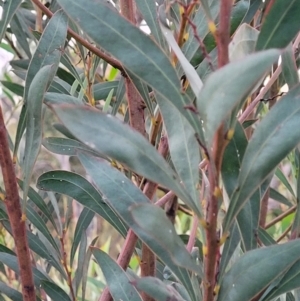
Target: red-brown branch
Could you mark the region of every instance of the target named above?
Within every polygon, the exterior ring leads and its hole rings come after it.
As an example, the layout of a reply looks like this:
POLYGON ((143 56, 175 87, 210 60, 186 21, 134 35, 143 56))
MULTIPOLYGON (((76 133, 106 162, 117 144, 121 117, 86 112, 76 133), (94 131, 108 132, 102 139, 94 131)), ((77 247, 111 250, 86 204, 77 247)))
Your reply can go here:
POLYGON ((22 218, 22 213, 18 191, 18 187, 14 168, 8 143, 7 134, 1 107, 0 108, 0 161, 5 189, 5 202, 15 244, 19 267, 20 275, 22 286, 23 301, 35 301, 36 297, 32 271, 30 254, 26 232, 25 218, 22 218))

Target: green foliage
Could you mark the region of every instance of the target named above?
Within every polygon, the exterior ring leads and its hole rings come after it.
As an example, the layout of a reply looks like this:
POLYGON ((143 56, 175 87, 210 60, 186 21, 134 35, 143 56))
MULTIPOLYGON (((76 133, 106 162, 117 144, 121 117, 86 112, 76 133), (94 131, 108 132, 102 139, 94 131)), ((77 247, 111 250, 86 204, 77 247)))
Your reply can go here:
MULTIPOLYGON (((23 215, 18 221, 26 219, 26 234, 30 252, 35 293, 38 300, 110 300, 108 290, 115 300, 236 301, 297 300, 300 286, 299 262, 300 209, 299 205, 300 177, 300 123, 298 57, 300 3, 295 0, 258 1, 254 0, 227 1, 217 0, 186 1, 120 0, 115 3, 99 0, 60 0, 47 2, 48 8, 38 0, 26 1, 9 0, 0 2, 3 14, 0 23, 3 52, 6 48, 14 56, 10 63, 14 73, 6 73, 1 85, 3 92, 1 103, 10 145, 17 171, 23 215), (134 14, 130 14, 130 4, 137 8, 134 14), (226 41, 226 32, 232 37, 226 41)), ((12 218, 5 206, 8 200, 0 203, 0 299, 27 300, 22 286, 24 266, 19 266, 18 251, 13 247, 18 235, 12 231, 12 218)), ((4 168, 7 154, 0 148, 0 158, 4 182, 7 172, 4 168)), ((1 181, 0 198, 4 200, 9 193, 1 181)))

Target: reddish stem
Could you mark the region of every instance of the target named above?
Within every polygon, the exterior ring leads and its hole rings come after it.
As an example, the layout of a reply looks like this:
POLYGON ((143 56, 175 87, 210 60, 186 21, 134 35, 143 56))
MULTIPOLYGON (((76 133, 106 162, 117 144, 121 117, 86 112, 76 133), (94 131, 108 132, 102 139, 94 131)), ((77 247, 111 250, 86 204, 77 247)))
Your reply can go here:
POLYGON ((23 301, 35 301, 36 297, 32 271, 31 261, 27 238, 25 220, 26 222, 26 217, 22 215, 22 213, 18 191, 18 187, 14 167, 12 160, 8 143, 7 134, 1 107, 0 108, 0 161, 5 189, 6 196, 5 197, 5 202, 15 244, 19 267, 20 275, 22 285, 23 301))

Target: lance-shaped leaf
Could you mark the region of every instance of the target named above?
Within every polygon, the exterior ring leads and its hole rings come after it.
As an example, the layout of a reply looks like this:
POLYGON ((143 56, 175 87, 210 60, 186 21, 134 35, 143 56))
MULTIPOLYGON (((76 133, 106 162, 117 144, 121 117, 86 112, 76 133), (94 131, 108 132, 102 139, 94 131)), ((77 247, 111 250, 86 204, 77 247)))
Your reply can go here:
MULTIPOLYGON (((23 119, 26 119, 27 112, 26 103, 28 101, 28 97, 29 89, 34 78, 41 68, 47 65, 53 65, 53 68, 51 72, 51 76, 49 78, 49 82, 51 82, 56 72, 63 51, 64 45, 66 39, 67 31, 68 20, 66 15, 60 10, 56 12, 49 22, 44 31, 40 39, 39 43, 35 52, 30 62, 27 73, 25 82, 24 95, 24 105, 22 109, 23 119)), ((19 145, 21 139, 24 132, 26 123, 24 122, 19 122, 18 125, 15 144, 14 155, 16 155, 19 145)))
POLYGON ((277 50, 269 50, 264 52, 254 54, 249 56, 242 60, 231 63, 213 73, 207 80, 204 85, 197 100, 197 108, 204 123, 206 139, 208 145, 210 148, 215 133, 219 127, 229 115, 236 106, 246 99, 246 98, 251 91, 264 74, 270 69, 272 65, 278 58, 281 53, 277 50))
POLYGON ((249 198, 268 176, 276 167, 300 141, 300 132, 296 130, 300 125, 300 104, 299 100, 300 94, 300 84, 293 89, 276 104, 257 127, 249 143, 243 158, 241 169, 236 190, 233 194, 231 200, 224 222, 224 231, 227 231, 238 213, 245 204, 249 198))
POLYGON ((287 46, 292 40, 300 30, 300 24, 299 20, 300 10, 300 2, 297 0, 292 0, 288 1, 282 0, 276 0, 273 5, 270 11, 267 15, 262 27, 260 34, 257 41, 256 50, 260 50, 272 48, 283 48, 287 46))
POLYGON ((137 173, 154 182, 159 183, 172 190, 188 205, 198 214, 201 214, 196 205, 180 183, 177 176, 164 159, 148 141, 140 134, 132 129, 130 126, 123 123, 115 117, 101 113, 100 111, 90 107, 72 106, 53 106, 54 110, 60 119, 71 132, 75 136, 94 150, 102 154, 112 158, 124 164, 137 173))
POLYGON ((145 277, 132 281, 132 284, 139 290, 144 292, 158 301, 166 301, 170 300, 175 301, 184 301, 184 300, 181 296, 175 289, 172 285, 168 284, 167 284, 156 278, 152 277, 145 277))
POLYGON ((256 296, 273 281, 283 274, 282 273, 295 263, 300 257, 299 249, 300 247, 300 239, 283 244, 259 249, 248 252, 240 258, 224 276, 217 301, 223 301, 228 300, 232 301, 249 300, 256 296))
POLYGON ((71 300, 67 293, 60 287, 56 284, 52 282, 48 281, 42 281, 41 284, 41 286, 46 293, 51 299, 51 300, 58 301, 71 301, 71 300))
POLYGON ((12 288, 6 284, 4 282, 0 281, 0 290, 1 294, 4 294, 12 300, 15 301, 22 301, 23 299, 22 294, 18 291, 12 288))
POLYGON ((52 71, 52 66, 48 65, 40 69, 33 80, 30 87, 29 92, 29 98, 26 104, 27 108, 26 129, 26 140, 24 153, 23 172, 24 176, 23 187, 23 197, 24 201, 26 201, 33 168, 35 162, 39 153, 42 140, 42 108, 44 95, 48 87, 48 86, 52 71))
POLYGON ((288 84, 289 88, 290 89, 291 89, 299 83, 298 67, 297 66, 293 49, 291 42, 283 52, 282 57, 282 72, 286 82, 288 84))
POLYGON ((163 116, 163 120, 167 131, 168 137, 169 148, 171 156, 172 162, 180 178, 192 197, 197 207, 201 210, 199 199, 199 192, 197 189, 199 182, 199 174, 200 152, 199 145, 197 141, 192 128, 185 118, 170 106, 158 95, 156 99, 159 106, 160 110, 166 112, 163 116))
POLYGON ((0 43, 1 41, 3 36, 11 19, 18 8, 22 1, 23 0, 15 0, 13 1, 3 1, 1 5, 2 7, 2 13, 0 23, 0 43))
POLYGON ((77 174, 71 172, 63 171, 53 171, 45 173, 39 177, 37 187, 42 190, 49 190, 61 193, 72 197, 84 206, 103 217, 106 220, 113 226, 114 226, 121 235, 125 236, 127 232, 126 228, 119 218, 115 213, 107 204, 102 198, 98 191, 84 178, 77 174))
MULTIPOLYGON (((163 211, 159 214, 158 219, 151 219, 156 225, 158 221, 161 228, 154 230, 150 233, 146 231, 135 222, 129 209, 132 205, 150 205, 149 199, 127 178, 123 174, 103 160, 84 154, 80 154, 79 158, 86 170, 93 179, 96 185, 110 204, 122 218, 133 230, 152 250, 174 273, 190 293, 192 300, 196 300, 193 290, 189 273, 186 268, 193 270, 200 275, 202 274, 200 267, 195 264, 195 261, 186 250, 181 240, 174 231, 172 233, 168 232, 168 239, 174 242, 172 246, 176 245, 175 249, 171 248, 165 241, 165 237, 159 237, 160 229, 167 229, 172 225, 163 211), (178 265, 184 265, 185 268, 178 267, 178 265)), ((154 212, 155 208, 152 204, 151 209, 148 213, 148 217, 154 212)))
POLYGON ((171 63, 168 57, 152 39, 120 15, 112 6, 107 4, 105 1, 79 0, 75 2, 72 0, 59 0, 58 2, 70 17, 75 20, 79 25, 100 47, 120 61, 126 70, 128 70, 147 84, 164 97, 165 101, 176 107, 191 123, 197 132, 200 128, 200 124, 197 120, 195 114, 188 110, 183 109, 187 104, 180 90, 180 82, 176 72, 171 63))
POLYGON ((102 270, 111 294, 114 300, 133 301, 140 301, 143 300, 135 288, 130 282, 130 280, 127 275, 125 271, 108 255, 104 252, 98 249, 94 248, 93 247, 92 252, 102 270))

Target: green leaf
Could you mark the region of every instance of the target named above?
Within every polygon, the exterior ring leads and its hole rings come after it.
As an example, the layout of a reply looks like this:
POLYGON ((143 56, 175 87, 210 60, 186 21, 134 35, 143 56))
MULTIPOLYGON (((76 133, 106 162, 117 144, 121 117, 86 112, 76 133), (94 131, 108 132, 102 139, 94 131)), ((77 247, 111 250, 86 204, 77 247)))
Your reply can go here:
POLYGON ((16 83, 15 83, 8 81, 1 81, 1 84, 6 88, 12 92, 19 96, 23 96, 24 91, 24 87, 16 83))
POLYGON ((295 193, 291 185, 286 177, 280 168, 276 168, 275 174, 276 176, 285 187, 291 194, 291 195, 295 197, 295 193))
POLYGON ((166 284, 160 280, 156 278, 152 277, 145 277, 132 281, 132 283, 139 291, 143 291, 144 292, 155 300, 160 301, 166 301, 170 300, 175 301, 182 301, 186 300, 182 298, 180 294, 176 291, 172 285, 168 284, 166 284))
POLYGON ((116 214, 110 208, 95 188, 84 178, 77 174, 71 172, 63 171, 53 171, 45 173, 39 177, 37 187, 42 190, 50 190, 58 192, 70 196, 75 199, 84 206, 103 217, 106 220, 123 236, 126 237, 127 229, 116 214))
POLYGON ((52 282, 48 281, 41 281, 41 286, 42 288, 51 299, 51 300, 56 301, 71 301, 71 300, 67 293, 61 288, 56 284, 52 282))
POLYGON ((244 23, 239 27, 235 33, 233 38, 229 45, 229 53, 230 61, 240 60, 241 59, 250 54, 254 52, 255 48, 255 46, 259 33, 260 32, 248 24, 244 23))
POLYGON ((288 206, 289 207, 291 207, 293 204, 283 195, 276 190, 272 188, 270 188, 270 195, 269 195, 272 199, 276 200, 276 201, 288 206))
POLYGON ((296 146, 300 139, 300 133, 294 129, 300 126, 300 106, 298 99, 300 92, 300 85, 293 89, 276 104, 257 127, 249 143, 244 156, 236 189, 232 196, 231 200, 224 222, 224 231, 227 232, 231 224, 238 213, 243 207, 249 198, 281 161, 296 146))
POLYGON ((258 82, 271 67, 274 62, 278 59, 280 52, 276 50, 269 50, 264 52, 253 54, 240 61, 231 63, 213 73, 207 80, 204 85, 197 100, 197 107, 204 124, 206 139, 209 148, 212 144, 213 138, 215 133, 219 127, 229 115, 234 108, 246 99, 246 98, 258 82))
MULTIPOLYGON (((122 218, 134 231, 162 260, 176 275, 181 281, 195 301, 193 289, 190 280, 190 274, 186 269, 177 267, 174 258, 169 254, 170 250, 169 246, 165 244, 165 239, 161 241, 154 240, 152 235, 145 231, 135 223, 129 210, 132 205, 139 204, 150 204, 149 200, 132 182, 116 169, 112 167, 106 162, 85 154, 80 154, 79 159, 86 170, 93 179, 96 185, 103 195, 115 210, 122 218), (118 201, 122 198, 122 202, 118 201)), ((183 252, 182 249, 182 241, 173 232, 172 236, 169 232, 170 239, 174 238, 176 244, 180 247, 178 251, 174 250, 174 254, 180 255, 182 251, 186 259, 190 260, 186 258, 185 247, 183 252)), ((165 226, 165 222, 169 222, 166 218, 165 214, 164 215, 163 224, 159 223, 161 227, 157 232, 165 226)), ((200 268, 196 266, 195 261, 192 268, 197 270, 198 273, 201 274, 200 268)))
POLYGON ((114 92, 113 96, 115 96, 119 81, 110 81, 108 82, 98 83, 93 86, 93 88, 94 96, 95 100, 104 100, 112 89, 114 90, 114 92))
POLYGON ((64 44, 66 39, 67 31, 68 20, 65 14, 61 10, 56 12, 49 22, 42 34, 35 52, 30 62, 28 69, 25 84, 24 99, 25 103, 28 99, 29 88, 33 79, 39 70, 44 66, 53 64, 57 66, 53 71, 52 78, 54 77, 59 62, 62 54, 62 49, 64 49, 64 44))
MULTIPOLYGON (((185 248, 185 246, 182 241, 176 233, 174 227, 170 221, 166 216, 164 210, 158 207, 151 204, 136 204, 129 209, 131 213, 133 221, 136 225, 135 227, 144 232, 147 233, 147 237, 143 239, 146 243, 151 248, 149 241, 151 239, 159 243, 167 254, 164 254, 165 257, 167 255, 172 258, 175 264, 186 268, 202 276, 201 269, 195 263, 195 261, 185 248)), ((162 257, 160 252, 156 254, 160 257, 162 257)))
POLYGON ((31 223, 38 229, 51 244, 58 254, 60 253, 60 250, 56 242, 50 232, 46 224, 40 216, 30 205, 26 206, 26 215, 31 223))
POLYGON ((193 112, 183 109, 187 104, 182 95, 180 89, 180 82, 175 70, 167 56, 151 38, 145 34, 138 28, 122 17, 119 14, 115 9, 106 3, 101 1, 83 0, 73 2, 73 0, 59 0, 58 2, 70 17, 74 19, 87 34, 102 48, 121 62, 125 69, 134 74, 164 97, 166 101, 177 108, 191 123, 196 131, 199 131, 200 125, 193 112))
POLYGON ((217 301, 223 301, 228 300, 232 301, 249 300, 256 296, 273 281, 277 278, 300 258, 299 250, 300 244, 300 239, 283 244, 259 249, 248 252, 240 258, 224 276, 217 301))
POLYGON ((257 41, 256 50, 260 50, 274 48, 285 48, 293 39, 300 30, 299 16, 300 12, 300 2, 297 0, 292 0, 288 1, 282 0, 276 0, 263 23, 260 34, 257 41))
MULTIPOLYGON (((16 256, 7 253, 1 252, 0 253, 0 262, 2 262, 12 270, 18 275, 19 275, 19 269, 18 260, 16 256)), ((34 267, 32 267, 33 272, 34 282, 35 286, 39 287, 41 283, 41 281, 45 280, 50 281, 50 279, 48 275, 42 272, 38 269, 34 267)))
POLYGON ((24 95, 24 101, 25 103, 22 109, 22 118, 18 124, 16 138, 14 153, 14 156, 16 156, 20 141, 24 132, 26 123, 27 110, 25 105, 27 105, 29 89, 34 78, 39 71, 45 66, 49 65, 53 65, 51 75, 48 80, 51 82, 56 72, 61 56, 67 34, 67 30, 68 20, 65 14, 61 11, 57 11, 51 19, 45 29, 40 39, 39 43, 33 56, 30 62, 27 73, 25 82, 24 95))
POLYGON ((291 267, 285 274, 280 281, 280 282, 276 284, 275 288, 266 296, 264 300, 271 300, 276 297, 281 295, 282 294, 298 288, 300 287, 300 263, 299 259, 296 263, 291 266, 291 267))
POLYGON ((47 148, 51 152, 63 155, 72 156, 77 156, 78 151, 83 151, 88 152, 96 156, 100 155, 84 144, 76 140, 66 138, 48 137, 43 140, 43 146, 47 148))
POLYGON ((74 237, 71 250, 70 257, 70 265, 72 266, 75 254, 76 251, 80 242, 82 235, 86 230, 94 217, 95 213, 92 211, 86 208, 84 208, 81 213, 78 219, 74 233, 74 237))
POLYGON ((137 7, 142 14, 145 21, 146 21, 147 25, 149 28, 156 42, 164 49, 165 49, 166 44, 161 33, 159 25, 157 18, 157 12, 156 3, 155 1, 141 0, 135 0, 137 7))
POLYGON ((29 98, 27 102, 26 135, 26 140, 24 153, 25 153, 23 165, 23 174, 24 178, 23 183, 23 197, 24 201, 26 201, 31 178, 34 164, 36 160, 39 153, 42 140, 42 108, 44 95, 47 89, 50 78, 53 71, 51 66, 47 65, 40 69, 37 73, 30 86, 29 92, 28 94, 29 98))
POLYGON ((22 301, 23 299, 22 294, 18 291, 10 287, 6 284, 4 282, 0 281, 0 292, 4 294, 9 298, 14 301, 22 301))
POLYGON ((82 231, 81 234, 79 251, 78 253, 77 268, 75 273, 75 277, 73 279, 73 285, 75 286, 75 290, 74 288, 76 295, 77 295, 79 288, 80 283, 82 279, 83 274, 83 270, 86 252, 87 246, 87 235, 85 231, 82 231))
POLYGON ((160 109, 165 112, 163 119, 168 136, 168 141, 172 162, 176 170, 186 189, 191 196, 196 206, 201 210, 199 199, 199 192, 197 188, 199 184, 199 174, 200 152, 199 145, 197 141, 192 128, 185 118, 170 106, 158 95, 156 99, 160 109))
POLYGON ((76 97, 69 95, 67 95, 63 93, 47 92, 45 95, 44 100, 46 104, 68 104, 83 105, 84 103, 83 101, 76 97))
POLYGON ((282 55, 282 72, 286 82, 288 85, 289 89, 291 89, 299 83, 299 79, 298 70, 292 45, 291 42, 283 52, 282 55))
POLYGON ((142 135, 135 131, 128 125, 122 123, 115 117, 101 113, 100 111, 90 107, 70 106, 52 106, 55 112, 67 128, 80 140, 96 151, 103 155, 110 157, 124 164, 137 173, 154 182, 159 183, 169 188, 173 191, 188 205, 198 214, 200 213, 198 208, 184 189, 179 182, 176 175, 161 155, 156 150, 142 135), (81 120, 80 124, 77 120, 81 120))
POLYGON ((46 259, 47 263, 55 268, 61 274, 64 279, 68 279, 67 278, 64 268, 61 263, 61 261, 60 254, 53 248, 49 248, 49 244, 47 247, 38 236, 29 231, 27 231, 27 233, 29 248, 39 256, 42 258, 46 259))
MULTIPOLYGON (((56 224, 52 215, 47 205, 42 197, 31 187, 29 187, 28 194, 29 199, 32 201, 43 214, 46 218, 48 220, 51 222, 55 230, 57 231, 57 229, 56 224)), ((22 189, 23 185, 23 181, 19 179, 17 179, 18 183, 18 184, 22 189)))
POLYGON ((0 41, 1 43, 4 34, 10 21, 17 10, 22 1, 23 0, 16 0, 12 1, 6 1, 2 2, 1 7, 2 5, 2 13, 0 21, 0 41))
POLYGON ((114 300, 133 301, 141 301, 142 299, 137 291, 130 282, 130 281, 125 271, 113 260, 104 252, 98 249, 92 248, 92 252, 94 256, 102 270, 111 294, 114 300))

